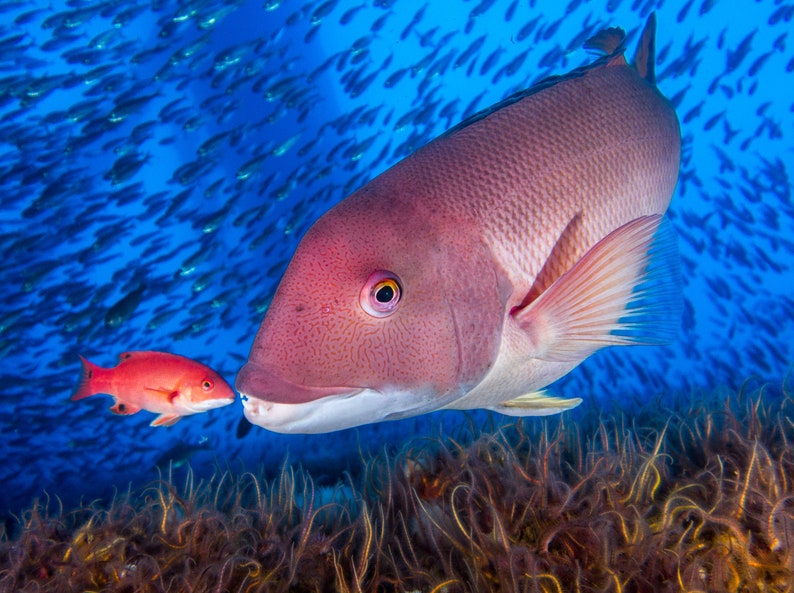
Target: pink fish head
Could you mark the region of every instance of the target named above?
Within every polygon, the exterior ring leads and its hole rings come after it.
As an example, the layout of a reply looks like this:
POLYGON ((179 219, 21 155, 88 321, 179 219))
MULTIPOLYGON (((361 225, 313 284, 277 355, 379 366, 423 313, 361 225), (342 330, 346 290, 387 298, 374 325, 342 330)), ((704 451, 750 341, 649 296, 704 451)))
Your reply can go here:
POLYGON ((279 286, 253 344, 248 361, 237 376, 236 387, 244 396, 247 417, 254 423, 279 432, 324 432, 382 420, 410 416, 436 409, 453 400, 482 378, 495 354, 503 305, 492 263, 482 245, 469 244, 476 233, 448 231, 464 221, 438 219, 417 194, 416 184, 393 173, 376 179, 325 214, 304 236, 279 286))

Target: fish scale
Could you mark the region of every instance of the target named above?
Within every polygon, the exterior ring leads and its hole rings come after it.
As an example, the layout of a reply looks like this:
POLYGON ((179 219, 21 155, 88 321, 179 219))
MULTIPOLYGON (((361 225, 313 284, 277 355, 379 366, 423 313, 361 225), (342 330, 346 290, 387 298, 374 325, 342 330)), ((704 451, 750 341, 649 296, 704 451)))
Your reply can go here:
POLYGON ((614 65, 594 68, 529 96, 417 151, 403 163, 410 171, 411 183, 434 202, 434 209, 449 208, 457 219, 476 220, 491 251, 502 256, 503 266, 519 294, 531 286, 567 224, 579 213, 583 223, 576 226, 576 236, 560 244, 550 277, 542 283, 548 285, 613 228, 642 215, 664 213, 675 186, 680 155, 680 136, 674 111, 667 100, 619 57, 614 65), (523 155, 533 155, 529 163, 523 155))

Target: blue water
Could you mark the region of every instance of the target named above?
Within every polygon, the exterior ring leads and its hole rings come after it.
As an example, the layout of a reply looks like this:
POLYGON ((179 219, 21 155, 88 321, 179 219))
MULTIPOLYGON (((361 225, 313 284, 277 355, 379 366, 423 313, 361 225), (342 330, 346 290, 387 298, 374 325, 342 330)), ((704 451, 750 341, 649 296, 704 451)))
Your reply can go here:
POLYGON ((681 331, 672 346, 602 350, 550 389, 556 395, 585 399, 572 416, 631 409, 635 402, 654 397, 662 403, 726 385, 736 390, 748 379, 780 392, 794 357, 794 205, 791 194, 794 40, 789 34, 794 8, 790 3, 636 0, 557 3, 525 0, 469 2, 317 1, 7 1, 0 2, 0 251, 2 258, 0 337, 1 368, 0 511, 16 514, 46 492, 69 506, 157 478, 157 466, 190 462, 199 474, 226 467, 277 470, 284 461, 303 464, 319 482, 336 482, 345 470, 356 472, 360 453, 398 446, 411 436, 454 431, 473 417, 454 411, 324 435, 276 435, 255 427, 246 434, 240 403, 184 419, 171 428, 151 428, 149 413, 120 417, 109 413, 110 397, 69 401, 79 377, 78 353, 103 366, 113 366, 123 350, 165 350, 205 361, 232 382, 300 236, 319 215, 360 185, 468 115, 550 74, 560 74, 593 58, 581 50, 582 31, 620 25, 630 33, 630 49, 650 10, 657 10, 657 71, 661 90, 677 104, 684 140, 681 178, 669 215, 680 237, 685 298, 681 331), (136 291, 140 298, 112 320, 115 304, 136 291))

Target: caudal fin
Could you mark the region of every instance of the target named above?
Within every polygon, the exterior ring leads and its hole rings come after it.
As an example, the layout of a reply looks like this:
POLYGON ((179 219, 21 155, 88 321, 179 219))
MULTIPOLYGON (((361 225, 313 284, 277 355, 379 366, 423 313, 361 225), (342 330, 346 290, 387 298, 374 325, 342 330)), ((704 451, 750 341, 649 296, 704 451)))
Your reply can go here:
POLYGON ((78 400, 100 393, 95 389, 94 382, 95 376, 101 368, 87 360, 83 356, 78 355, 82 363, 82 373, 80 382, 77 388, 71 397, 72 402, 78 400))
POLYGON ((655 84, 656 80, 655 75, 655 40, 656 18, 654 11, 649 16, 640 37, 639 42, 634 57, 634 65, 640 76, 649 82, 655 84))

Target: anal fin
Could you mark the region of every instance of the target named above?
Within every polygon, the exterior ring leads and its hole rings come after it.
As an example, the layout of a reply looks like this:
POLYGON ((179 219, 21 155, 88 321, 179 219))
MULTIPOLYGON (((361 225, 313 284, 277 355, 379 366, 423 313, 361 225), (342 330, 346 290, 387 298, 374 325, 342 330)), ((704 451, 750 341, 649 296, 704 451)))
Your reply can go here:
POLYGON ((182 416, 178 414, 161 414, 150 423, 150 426, 172 426, 182 418, 182 416))
POLYGON ((513 416, 541 416, 557 414, 573 408, 577 406, 582 402, 582 398, 575 398, 567 399, 548 395, 545 390, 539 390, 515 398, 488 408, 493 411, 503 414, 513 416))

